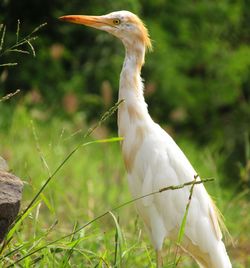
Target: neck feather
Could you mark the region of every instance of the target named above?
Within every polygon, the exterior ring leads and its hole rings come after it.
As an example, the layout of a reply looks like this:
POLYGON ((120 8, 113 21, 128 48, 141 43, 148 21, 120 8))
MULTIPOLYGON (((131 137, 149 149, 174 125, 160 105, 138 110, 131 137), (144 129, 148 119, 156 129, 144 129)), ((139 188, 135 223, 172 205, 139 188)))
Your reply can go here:
POLYGON ((146 123, 151 119, 148 113, 147 106, 144 99, 143 90, 143 83, 140 75, 142 66, 144 62, 145 50, 145 46, 139 43, 133 47, 126 47, 126 54, 123 66, 120 77, 119 98, 124 100, 124 103, 121 104, 118 110, 118 123, 119 135, 125 137, 128 132, 129 127, 133 127, 137 125, 142 123, 146 123))
POLYGON ((122 148, 122 152, 126 168, 129 173, 132 171, 137 153, 137 152, 146 136, 148 130, 153 121, 152 120, 148 113, 147 106, 144 100, 143 91, 143 83, 140 74, 142 66, 144 62, 145 50, 145 45, 139 43, 133 46, 126 47, 126 55, 120 77, 119 99, 124 99, 124 102, 118 107, 118 127, 119 135, 125 139, 121 142, 122 148))
POLYGON ((145 46, 140 43, 133 47, 126 47, 126 54, 121 73, 120 78, 119 99, 124 99, 124 102, 118 107, 118 128, 119 136, 124 138, 121 144, 122 146, 122 152, 126 168, 129 173, 132 171, 137 153, 142 143, 148 132, 153 121, 152 120, 148 113, 147 105, 145 102, 143 94, 143 83, 140 75, 142 66, 144 62, 145 50, 145 46))
POLYGON ((133 95, 142 98, 144 101, 143 94, 143 85, 142 80, 140 75, 142 66, 144 63, 145 51, 145 47, 143 44, 139 43, 134 47, 130 46, 125 46, 126 50, 126 54, 122 70, 120 76, 119 98, 124 100, 128 102, 129 100, 129 96, 133 95))

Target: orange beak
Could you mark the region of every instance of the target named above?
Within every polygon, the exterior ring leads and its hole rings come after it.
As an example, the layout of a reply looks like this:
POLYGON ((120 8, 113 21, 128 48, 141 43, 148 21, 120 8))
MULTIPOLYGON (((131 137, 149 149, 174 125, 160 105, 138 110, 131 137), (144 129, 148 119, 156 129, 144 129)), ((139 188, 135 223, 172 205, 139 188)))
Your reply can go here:
POLYGON ((96 28, 100 28, 102 26, 112 26, 111 20, 102 16, 94 16, 76 15, 67 15, 59 18, 59 19, 64 21, 73 23, 80 24, 96 28))

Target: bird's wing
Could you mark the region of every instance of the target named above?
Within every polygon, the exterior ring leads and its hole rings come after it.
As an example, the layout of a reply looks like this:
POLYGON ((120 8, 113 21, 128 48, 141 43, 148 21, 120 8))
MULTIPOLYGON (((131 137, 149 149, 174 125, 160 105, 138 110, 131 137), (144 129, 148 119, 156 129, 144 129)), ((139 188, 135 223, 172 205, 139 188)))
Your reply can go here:
MULTIPOLYGON (((138 175, 143 179, 137 189, 133 189, 140 195, 144 195, 172 185, 179 185, 189 181, 192 181, 197 174, 186 157, 170 136, 161 129, 156 132, 143 143, 136 161, 142 161, 134 166, 143 166, 138 175)), ((175 229, 179 229, 184 215, 190 192, 190 187, 185 187, 179 190, 168 191, 148 197, 142 200, 138 206, 141 214, 150 229, 154 230, 158 229, 160 218, 166 229, 166 234, 175 229), (149 214, 153 214, 153 221, 149 214)), ((213 204, 203 185, 195 185, 188 213, 186 228, 186 233, 194 244, 201 244, 200 239, 200 234, 205 232, 209 235, 211 229, 217 239, 221 240, 221 234, 217 218, 216 212, 213 207, 213 204)))
MULTIPOLYGON (((218 240, 222 240, 222 235, 219 224, 218 220, 220 217, 218 210, 203 185, 194 185, 194 191, 192 196, 192 200, 189 213, 195 213, 197 216, 197 221, 202 214, 207 219, 213 228, 214 233, 218 240), (197 207, 199 209, 197 212, 197 207)), ((168 144, 171 146, 165 149, 169 151, 170 166, 174 169, 176 173, 180 183, 184 183, 192 180, 198 175, 192 166, 187 158, 182 151, 170 136, 166 133, 164 133, 168 140, 168 144)), ((196 218, 194 216, 190 215, 191 220, 196 218)), ((190 187, 188 187, 184 190, 190 191, 190 187)), ((197 180, 200 180, 199 176, 197 180)))

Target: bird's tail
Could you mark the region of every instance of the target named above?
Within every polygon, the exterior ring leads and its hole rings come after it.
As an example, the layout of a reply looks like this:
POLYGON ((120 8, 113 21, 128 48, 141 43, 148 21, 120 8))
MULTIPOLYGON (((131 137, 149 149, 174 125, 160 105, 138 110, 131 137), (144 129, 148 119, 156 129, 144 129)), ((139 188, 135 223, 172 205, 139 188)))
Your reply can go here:
POLYGON ((230 260, 228 256, 223 242, 222 241, 218 241, 216 245, 214 246, 212 251, 209 252, 209 254, 202 251, 199 246, 195 245, 192 242, 186 235, 183 240, 182 247, 182 249, 193 257, 197 262, 201 268, 231 268, 232 266, 230 260))
POLYGON ((223 242, 221 240, 218 244, 217 249, 214 250, 214 252, 213 256, 210 256, 212 260, 213 266, 210 267, 213 268, 232 268, 232 264, 231 263, 223 242))
POLYGON ((226 242, 233 245, 234 247, 234 242, 232 237, 228 229, 225 224, 225 220, 223 215, 216 205, 215 202, 211 196, 209 195, 210 200, 213 210, 215 214, 220 228, 224 238, 226 242))

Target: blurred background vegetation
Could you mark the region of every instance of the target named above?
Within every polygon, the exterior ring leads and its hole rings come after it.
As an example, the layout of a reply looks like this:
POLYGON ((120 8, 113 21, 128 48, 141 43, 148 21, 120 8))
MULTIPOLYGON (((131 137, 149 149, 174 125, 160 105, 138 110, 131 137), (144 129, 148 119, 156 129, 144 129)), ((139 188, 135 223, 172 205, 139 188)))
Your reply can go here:
MULTIPOLYGON (((57 0, 32 1, 24 0, 20 1, 2 0, 0 6, 0 21, 7 26, 5 47, 12 44, 16 37, 17 19, 21 21, 20 34, 28 34, 41 23, 48 22, 47 26, 42 29, 35 43, 37 54, 36 58, 21 54, 7 53, 0 58, 2 62, 18 61, 19 65, 15 67, 1 68, 0 90, 2 96, 19 87, 22 91, 22 95, 12 101, 11 107, 2 107, 10 125, 16 102, 24 102, 28 108, 39 110, 36 114, 42 121, 50 120, 52 113, 69 119, 79 112, 83 113, 87 122, 94 120, 117 99, 118 80, 124 54, 122 45, 118 41, 106 34, 77 25, 70 25, 56 20, 60 16, 66 14, 104 14, 115 10, 128 9, 143 18, 149 28, 154 47, 154 53, 148 55, 143 72, 145 80, 145 93, 151 115, 158 122, 169 130, 172 135, 187 136, 200 146, 211 143, 216 144, 217 152, 226 156, 220 168, 224 169, 226 183, 234 183, 238 181, 249 186, 249 154, 246 150, 249 143, 250 102, 250 17, 249 0, 233 1, 222 0, 218 1, 170 1, 156 0, 152 1, 138 0, 113 1, 108 0, 104 3, 97 0, 82 1, 78 0, 73 2, 57 0)), ((110 123, 110 129, 115 130, 115 117, 110 123)))
MULTIPOLYGON (((119 75, 125 52, 120 42, 106 33, 85 27, 61 22, 56 18, 68 14, 87 14, 100 15, 116 10, 127 9, 139 15, 148 27, 153 41, 154 51, 148 54, 142 75, 145 80, 145 96, 151 116, 172 135, 187 155, 201 176, 216 178, 216 182, 206 186, 211 194, 215 196, 237 247, 228 246, 229 254, 239 261, 235 267, 248 267, 250 251, 249 211, 250 161, 250 0, 233 1, 223 0, 216 1, 118 0, 78 0, 72 1, 52 0, 1 0, 0 5, 0 38, 6 25, 6 32, 0 57, 0 97, 20 89, 21 93, 6 101, 0 101, 0 154, 10 161, 11 166, 26 183, 23 202, 25 206, 43 184, 47 175, 56 168, 75 145, 82 141, 82 134, 99 119, 101 114, 117 101, 119 75), (45 26, 35 33, 39 37, 30 44, 23 44, 20 49, 29 51, 30 55, 5 50, 16 43, 18 19, 20 22, 19 40, 28 35, 37 27, 46 22, 45 26), (18 62, 17 66, 1 66, 10 62, 18 62), (33 45, 36 52, 34 56, 33 45)), ((92 218, 113 205, 130 199, 118 144, 105 145, 94 146, 78 155, 60 172, 59 181, 55 180, 41 198, 43 203, 29 218, 14 241, 13 248, 26 241, 26 248, 18 252, 22 257, 33 249, 28 242, 31 231, 34 237, 46 236, 56 219, 61 220, 53 239, 66 232, 77 222, 92 218)), ((143 242, 134 209, 129 208, 121 213, 120 222, 126 222, 128 244, 124 251, 127 256, 127 268, 137 263, 137 267, 145 267, 152 262, 147 246, 143 242)), ((107 226, 111 225, 110 220, 104 219, 99 226, 87 231, 88 236, 81 234, 86 241, 80 243, 78 248, 84 251, 89 258, 85 267, 93 267, 92 260, 107 251, 107 259, 113 256, 113 231, 109 232, 107 226)), ((116 117, 114 116, 93 134, 92 139, 117 135, 116 117)), ((44 252, 43 259, 45 265, 54 258, 54 252, 51 256, 44 252)), ((83 259, 81 253, 76 263, 83 259)), ((184 267, 196 267, 192 264, 184 267)), ((40 239, 36 246, 41 244, 40 239)))

